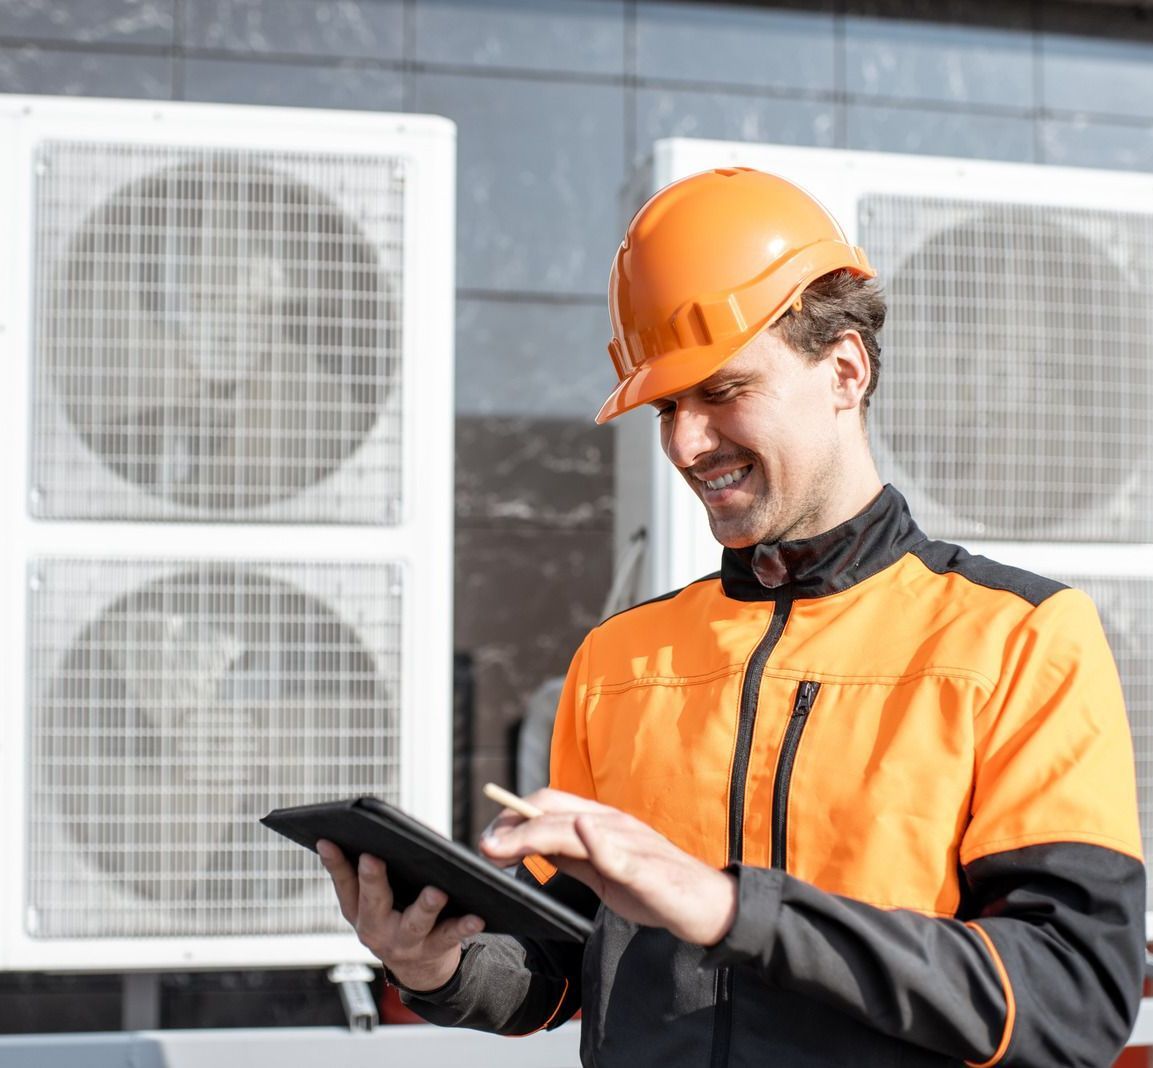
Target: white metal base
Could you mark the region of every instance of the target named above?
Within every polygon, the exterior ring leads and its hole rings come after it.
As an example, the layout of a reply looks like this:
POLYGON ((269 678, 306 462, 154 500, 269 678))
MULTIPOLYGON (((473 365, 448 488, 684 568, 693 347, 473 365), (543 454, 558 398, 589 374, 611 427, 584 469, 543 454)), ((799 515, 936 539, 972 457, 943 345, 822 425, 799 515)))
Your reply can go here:
POLYGON ((543 1032, 524 1038, 505 1038, 467 1030, 418 1025, 385 1026, 371 1033, 354 1033, 341 1029, 318 1028, 243 1030, 178 1030, 107 1034, 0 1036, 0 1063, 7 1068, 291 1068, 314 1068, 318 1065, 338 1065, 342 1068, 375 1068, 418 1065, 427 1068, 579 1068, 579 1024, 571 1022, 552 1032, 543 1032))
POLYGON ((1126 1046, 1142 1046, 1153 1045, 1153 998, 1148 997, 1142 999, 1137 1020, 1132 1034, 1126 1046))

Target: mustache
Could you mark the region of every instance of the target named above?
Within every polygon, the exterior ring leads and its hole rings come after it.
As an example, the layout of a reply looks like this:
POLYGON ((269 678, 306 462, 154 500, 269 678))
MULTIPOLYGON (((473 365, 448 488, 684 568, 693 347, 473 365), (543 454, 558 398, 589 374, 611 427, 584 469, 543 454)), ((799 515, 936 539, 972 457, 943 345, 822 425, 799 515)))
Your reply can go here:
POLYGON ((719 454, 712 454, 696 463, 692 467, 685 469, 687 473, 699 478, 703 472, 708 472, 727 467, 747 466, 755 463, 755 459, 750 454, 734 453, 719 454))

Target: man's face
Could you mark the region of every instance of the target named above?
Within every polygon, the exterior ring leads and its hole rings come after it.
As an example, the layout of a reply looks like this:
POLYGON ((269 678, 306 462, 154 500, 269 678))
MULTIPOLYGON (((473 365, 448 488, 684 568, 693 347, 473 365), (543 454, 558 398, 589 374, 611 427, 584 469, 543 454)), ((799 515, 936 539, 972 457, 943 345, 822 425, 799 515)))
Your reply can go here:
POLYGON ((663 450, 705 506, 714 537, 725 546, 736 548, 765 541, 794 540, 819 534, 839 521, 828 518, 837 508, 835 499, 841 448, 835 425, 834 372, 830 358, 813 364, 768 331, 764 331, 708 380, 679 394, 652 402, 658 413, 663 450))

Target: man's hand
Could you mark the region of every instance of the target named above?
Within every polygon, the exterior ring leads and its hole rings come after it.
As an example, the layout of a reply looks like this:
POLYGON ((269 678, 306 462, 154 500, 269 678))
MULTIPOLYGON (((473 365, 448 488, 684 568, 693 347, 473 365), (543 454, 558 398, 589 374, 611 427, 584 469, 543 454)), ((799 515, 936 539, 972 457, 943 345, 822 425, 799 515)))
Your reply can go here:
POLYGON ((707 946, 720 941, 734 922, 737 901, 736 878, 712 868, 684 852, 646 824, 611 807, 559 791, 541 790, 524 799, 544 812, 528 821, 506 808, 480 842, 481 851, 497 863, 507 865, 534 853, 546 856, 561 869, 591 887, 609 909, 628 920, 648 926, 664 927, 680 939, 707 946))
POLYGON ((399 983, 414 990, 431 990, 443 985, 453 976, 459 964, 462 940, 483 929, 483 920, 471 915, 436 922, 448 897, 440 889, 425 887, 416 900, 402 912, 396 910, 385 864, 377 858, 362 855, 356 870, 336 845, 321 839, 316 846, 322 863, 332 878, 343 916, 354 928, 360 941, 386 966, 399 983))

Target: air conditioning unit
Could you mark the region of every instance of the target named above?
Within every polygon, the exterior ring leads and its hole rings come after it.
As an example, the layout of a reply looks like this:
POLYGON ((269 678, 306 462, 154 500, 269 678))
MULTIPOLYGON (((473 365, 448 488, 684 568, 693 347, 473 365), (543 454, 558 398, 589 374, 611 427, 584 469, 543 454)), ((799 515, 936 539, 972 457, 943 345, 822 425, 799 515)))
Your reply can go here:
POLYGON ((340 917, 328 879, 314 857, 263 828, 257 819, 274 807, 374 792, 447 832, 450 820, 452 427, 455 126, 440 117, 0 96, 0 353, 8 373, 0 403, 0 521, 5 548, 0 586, 0 800, 6 813, 0 831, 0 969, 116 970, 330 963, 368 958, 340 917))
MULTIPOLYGON (((891 306, 882 342, 882 378, 869 415, 870 439, 882 474, 907 496, 915 518, 929 534, 1076 585, 1095 596, 1121 669, 1136 743, 1145 849, 1153 849, 1153 677, 1145 651, 1153 624, 1153 303, 1153 176, 914 156, 672 139, 655 143, 651 167, 640 174, 634 206, 672 180, 713 167, 749 166, 782 174, 819 198, 876 265, 891 306)), ((720 553, 698 501, 661 452, 656 421, 647 409, 618 419, 616 559, 634 555, 642 531, 646 550, 633 582, 634 600, 658 595, 718 569, 720 553)))

